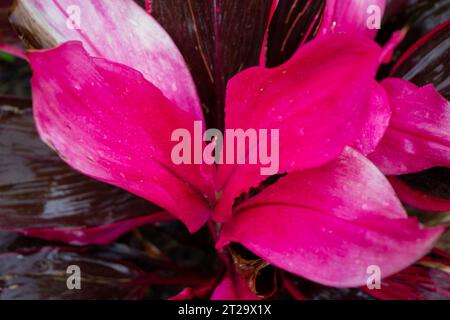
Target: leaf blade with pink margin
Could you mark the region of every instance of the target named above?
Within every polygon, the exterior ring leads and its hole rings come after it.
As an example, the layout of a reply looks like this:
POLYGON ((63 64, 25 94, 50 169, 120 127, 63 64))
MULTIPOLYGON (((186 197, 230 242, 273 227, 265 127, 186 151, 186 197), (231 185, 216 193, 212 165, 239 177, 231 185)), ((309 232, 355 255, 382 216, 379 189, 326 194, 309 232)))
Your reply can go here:
POLYGON ((367 278, 367 266, 377 265, 381 268, 382 276, 386 277, 406 267, 425 255, 442 232, 444 228, 423 229, 415 219, 408 219, 394 192, 385 178, 367 159, 352 149, 347 149, 338 159, 322 167, 307 171, 289 174, 239 207, 233 219, 224 225, 218 246, 222 246, 231 241, 238 242, 268 262, 293 273, 319 283, 337 287, 351 287, 365 285, 367 278))
POLYGON ((437 92, 431 84, 420 88, 405 80, 389 78, 382 81, 382 85, 385 89, 390 101, 392 112, 390 123, 385 135, 376 149, 369 157, 386 175, 395 175, 412 173, 439 166, 450 167, 450 103, 437 92))
POLYGON ((0 106, 0 229, 12 231, 49 240, 68 242, 74 244, 105 244, 111 242, 124 233, 143 224, 163 222, 174 218, 146 200, 139 198, 119 189, 99 182, 79 174, 66 165, 61 159, 40 140, 35 128, 31 109, 0 106))
MULTIPOLYGON (((448 40, 450 36, 450 20, 446 19, 444 23, 440 24, 413 43, 398 59, 390 72, 390 76, 404 79, 410 81, 420 87, 424 86, 428 84, 433 84, 438 91, 447 99, 450 99, 450 83, 449 85, 450 69, 448 63, 450 56, 450 41, 448 40)), ((450 10, 443 10, 450 16, 450 10)), ((446 6, 450 9, 450 4, 446 6)))
POLYGON ((366 287, 360 288, 377 299, 386 300, 446 300, 450 299, 450 274, 447 272, 450 267, 450 257, 448 253, 438 249, 434 249, 431 253, 419 261, 415 264, 396 274, 382 281, 380 290, 370 290, 366 287))
MULTIPOLYGON (((279 129, 279 173, 315 167, 332 160, 340 154, 345 147, 361 136, 366 124, 367 117, 371 110, 369 102, 376 70, 381 50, 375 43, 368 39, 345 35, 332 35, 322 37, 306 44, 287 62, 279 67, 268 69, 261 67, 247 69, 236 76, 230 81, 227 90, 226 129, 269 129, 279 129)), ((215 218, 224 222, 231 214, 231 206, 235 198, 268 177, 260 175, 258 165, 219 165, 217 187, 222 189, 222 196, 216 208, 215 218)), ((247 152, 256 146, 247 147, 247 152)))
POLYGON ((201 165, 177 166, 171 161, 171 150, 174 144, 171 140, 172 131, 179 128, 192 128, 195 116, 178 108, 138 72, 123 65, 99 58, 91 58, 79 42, 69 42, 55 49, 43 51, 33 51, 28 54, 34 74, 32 79, 33 105, 36 123, 41 138, 50 145, 76 170, 96 179, 125 189, 146 199, 160 206, 183 221, 191 231, 198 230, 209 217, 207 198, 211 194, 210 172, 201 165))
POLYGON ((302 45, 314 38, 320 24, 326 1, 327 0, 310 0, 306 1, 290 0, 277 1, 272 4, 276 4, 276 8, 273 8, 272 17, 266 36, 266 44, 261 55, 261 66, 274 67, 286 62, 302 45))
POLYGON ((447 199, 432 195, 426 193, 421 190, 415 189, 408 185, 399 178, 394 176, 387 177, 395 190, 399 198, 405 203, 409 205, 422 210, 438 212, 446 212, 450 211, 450 199, 447 199))

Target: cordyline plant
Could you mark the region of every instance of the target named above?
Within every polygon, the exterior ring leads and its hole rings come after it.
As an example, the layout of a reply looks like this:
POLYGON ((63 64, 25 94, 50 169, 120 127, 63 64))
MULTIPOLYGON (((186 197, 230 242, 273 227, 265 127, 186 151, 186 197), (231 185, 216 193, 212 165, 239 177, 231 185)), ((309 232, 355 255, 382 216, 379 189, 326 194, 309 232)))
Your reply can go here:
POLYGON ((407 214, 400 201, 425 211, 450 211, 448 184, 450 161, 449 46, 450 2, 362 0, 286 1, 257 0, 241 1, 159 0, 138 2, 106 0, 19 0, 14 3, 9 19, 29 50, 23 51, 5 41, 1 48, 28 61, 32 70, 32 112, 10 97, 0 112, 0 226, 4 231, 0 269, 0 295, 4 298, 140 298, 151 288, 148 297, 171 297, 166 291, 155 291, 156 287, 171 286, 175 299, 342 298, 422 299, 450 297, 447 252, 437 249, 427 256, 445 230, 443 226, 425 227, 407 214), (173 130, 183 128, 193 134, 193 121, 201 121, 204 129, 279 129, 279 175, 268 177, 260 174, 261 164, 174 164, 171 158, 173 130), (80 265, 89 290, 70 292, 57 275, 69 265, 80 265), (202 272, 167 253, 167 247, 196 243, 202 272), (365 287, 375 266, 383 279, 380 289, 365 287), (193 235, 172 239, 175 232, 185 233, 173 219, 178 218, 193 235), (377 37, 376 21, 384 13, 384 27, 377 37))

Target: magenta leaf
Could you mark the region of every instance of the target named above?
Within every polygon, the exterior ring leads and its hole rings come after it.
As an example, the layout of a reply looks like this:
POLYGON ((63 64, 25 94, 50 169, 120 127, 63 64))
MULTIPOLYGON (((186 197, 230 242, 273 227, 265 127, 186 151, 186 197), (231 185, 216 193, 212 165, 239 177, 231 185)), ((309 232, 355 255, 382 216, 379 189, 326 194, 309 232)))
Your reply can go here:
POLYGON ((372 38, 374 38, 378 31, 377 27, 376 18, 381 23, 386 4, 386 0, 349 0, 345 1, 337 0, 327 0, 323 17, 318 33, 318 35, 323 35, 332 33, 362 35, 372 38))
POLYGON ((167 300, 187 300, 202 299, 206 299, 210 296, 213 291, 216 284, 215 278, 213 281, 206 282, 198 286, 193 288, 189 287, 185 288, 175 295, 168 298, 170 299, 167 300))
POLYGON ((103 245, 108 244, 116 240, 122 235, 143 225, 150 224, 161 223, 172 220, 175 218, 164 211, 160 211, 143 217, 131 218, 121 221, 95 227, 67 228, 60 227, 52 228, 26 229, 10 229, 27 236, 40 238, 52 241, 60 241, 74 245, 85 245, 90 244, 103 245))
POLYGON ((54 148, 62 158, 75 169, 91 177, 127 190, 160 206, 183 221, 193 231, 198 230, 209 216, 207 198, 212 199, 211 176, 210 168, 201 165, 177 166, 171 161, 171 150, 175 143, 170 141, 174 129, 182 128, 193 129, 195 116, 179 109, 139 73, 133 69, 99 58, 90 57, 79 42, 70 42, 52 50, 30 52, 29 55, 34 74, 32 81, 34 113, 38 130, 42 139, 54 148))
POLYGON ((222 281, 218 284, 213 293, 210 300, 258 300, 258 297, 254 293, 250 291, 249 286, 245 281, 238 273, 228 270, 225 275, 222 281))
POLYGON ((420 88, 409 82, 401 79, 390 78, 383 81, 382 85, 386 91, 392 111, 392 116, 386 133, 375 151, 368 157, 387 175, 396 175, 416 172, 434 167, 445 166, 450 167, 450 103, 437 92, 431 84, 420 88))
POLYGON ((205 110, 208 126, 223 130, 224 122, 224 104, 226 84, 230 78, 240 71, 248 67, 258 65, 260 53, 271 6, 273 0, 217 0, 211 1, 187 0, 151 0, 151 13, 170 35, 182 53, 191 71, 195 81, 205 110))
POLYGON ((224 225, 218 245, 222 246, 232 241, 241 243, 251 251, 272 264, 293 273, 322 284, 338 287, 353 287, 365 284, 367 279, 367 268, 372 265, 380 266, 384 278, 397 272, 419 259, 429 251, 442 232, 443 228, 424 229, 415 219, 408 219, 393 191, 383 174, 365 158, 355 151, 348 149, 338 159, 322 167, 308 171, 291 173, 238 207, 233 219, 224 225))
POLYGON ((366 123, 361 134, 352 144, 353 147, 364 155, 368 155, 374 151, 382 139, 388 127, 392 112, 390 107, 388 98, 384 89, 377 81, 373 81, 372 88, 372 92, 370 96, 370 106, 367 111, 366 118, 366 123))
POLYGON ((50 48, 68 41, 81 41, 89 55, 103 58, 126 65, 139 71, 169 99, 179 108, 189 112, 201 119, 203 115, 192 78, 181 55, 172 40, 156 21, 132 1, 74 0, 18 0, 10 17, 10 21, 22 36, 23 40, 33 48, 50 48), (70 12, 79 13, 79 20, 70 26, 68 16, 70 12))
MULTIPOLYGON (((373 42, 365 38, 343 35, 332 35, 319 38, 306 44, 285 64, 271 69, 260 67, 251 68, 235 76, 230 82, 227 89, 226 129, 279 129, 279 174, 314 167, 332 160, 342 152, 343 148, 362 136, 368 115, 371 111, 378 112, 378 108, 371 108, 368 102, 371 98, 375 71, 378 66, 380 48, 373 42)), ((218 187, 223 189, 220 201, 216 209, 216 218, 223 221, 231 214, 231 207, 236 197, 254 187, 267 177, 260 175, 259 165, 244 166, 220 165, 218 173, 218 187)), ((247 146, 247 152, 256 146, 247 146)))

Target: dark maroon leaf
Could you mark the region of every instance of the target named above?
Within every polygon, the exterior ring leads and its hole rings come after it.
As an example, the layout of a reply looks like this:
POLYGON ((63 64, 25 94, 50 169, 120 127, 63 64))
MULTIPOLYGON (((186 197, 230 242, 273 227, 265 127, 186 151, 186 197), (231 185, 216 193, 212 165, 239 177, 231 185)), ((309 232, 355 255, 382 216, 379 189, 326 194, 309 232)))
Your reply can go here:
POLYGON ((185 269, 191 269, 197 273, 212 278, 218 273, 218 258, 217 253, 214 248, 214 244, 210 238, 207 228, 203 228, 198 232, 194 234, 190 234, 180 221, 173 221, 173 222, 156 225, 150 224, 139 228, 142 238, 140 241, 134 240, 131 245, 143 250, 142 243, 147 243, 158 249, 163 257, 167 258, 172 264, 185 269))
POLYGON ((434 300, 441 299, 446 300, 450 299, 450 275, 449 271, 450 265, 450 256, 443 251, 435 249, 431 254, 421 260, 416 264, 382 281, 380 290, 370 290, 367 288, 361 288, 366 292, 372 295, 378 299, 389 300, 434 300))
POLYGON ((398 176, 399 179, 410 187, 428 195, 444 199, 450 199, 450 169, 443 167, 438 167, 416 173, 398 176))
POLYGON ((14 96, 4 95, 5 96, 0 96, 0 105, 7 105, 16 107, 21 108, 30 108, 32 104, 32 103, 31 99, 14 96))
MULTIPOLYGON (((23 61, 23 60, 12 57, 11 61, 0 60, 0 96, 7 96, 12 97, 16 96, 21 97, 30 97, 30 85, 29 81, 31 74, 31 72, 27 62, 23 61)), ((9 101, 4 102, 0 100, 0 105, 5 104, 9 104, 16 105, 16 103, 9 101)))
POLYGON ((388 2, 385 15, 385 20, 383 28, 400 29, 406 26, 410 29, 405 38, 397 49, 397 54, 401 54, 420 38, 436 28, 436 27, 450 19, 450 0, 440 0, 436 1, 422 0, 396 0, 388 2))
POLYGON ((16 108, 3 106, 0 110, 0 228, 5 229, 67 228, 79 228, 101 226, 128 219, 142 217, 161 210, 157 206, 117 188, 93 180, 77 173, 61 161, 58 156, 39 139, 35 130, 32 114, 30 109, 21 110, 16 108))
POLYGON ((325 0, 318 0, 314 1, 308 0, 288 0, 284 1, 280 1, 275 12, 270 24, 267 45, 267 58, 266 62, 267 66, 272 67, 279 65, 288 60, 294 53, 300 45, 313 38, 319 26, 325 4, 325 0))
POLYGON ((435 1, 423 0, 390 0, 387 4, 382 27, 380 31, 377 35, 377 41, 382 44, 387 42, 395 31, 406 28, 408 32, 405 37, 395 50, 392 61, 389 65, 383 65, 379 73, 380 79, 388 76, 392 67, 405 52, 415 43, 420 39, 443 23, 450 19, 450 0, 439 0, 435 1))
POLYGON ((199 0, 151 0, 151 13, 166 30, 174 40, 184 57, 193 75, 204 108, 208 126, 223 129, 224 123, 224 104, 226 84, 231 77, 243 69, 258 64, 267 22, 271 6, 273 0, 213 0, 209 1, 199 0))
POLYGON ((221 270, 217 254, 214 248, 214 244, 209 236, 207 228, 203 228, 194 234, 190 234, 183 224, 178 221, 172 221, 167 223, 146 225, 122 238, 122 241, 126 242, 128 246, 145 253, 146 258, 151 257, 152 261, 151 264, 138 262, 137 265, 147 272, 154 272, 155 258, 159 261, 160 270, 165 270, 164 275, 173 280, 170 283, 168 278, 165 286, 152 286, 152 290, 147 294, 147 298, 153 299, 170 298, 175 296, 185 289, 191 293, 201 291, 204 293, 201 297, 206 298, 209 296, 207 290, 200 289, 205 286, 210 287, 210 292, 214 288, 210 286, 217 280, 221 270))
POLYGON ((133 265, 119 260, 113 260, 101 259, 88 254, 83 251, 58 248, 45 247, 38 251, 30 252, 11 252, 0 255, 0 299, 41 299, 45 300, 52 299, 64 300, 69 299, 137 299, 142 298, 150 281, 145 280, 144 273, 133 265), (81 273, 81 290, 69 290, 67 286, 67 279, 71 275, 67 273, 67 268, 72 265, 79 266, 81 273))
MULTIPOLYGON (((197 272, 205 269, 205 261, 196 260, 200 269, 183 266, 187 264, 181 260, 186 259, 192 260, 188 257, 193 237, 186 237, 188 233, 180 222, 173 221, 159 225, 149 225, 145 228, 153 228, 155 232, 150 235, 145 233, 145 239, 136 239, 137 230, 121 238, 120 242, 105 246, 74 247, 55 247, 59 244, 32 238, 25 237, 14 233, 0 232, 0 266, 3 262, 2 258, 9 254, 25 256, 37 253, 40 249, 49 250, 57 249, 70 254, 81 255, 84 260, 97 261, 108 266, 112 263, 119 266, 123 264, 125 268, 137 271, 138 276, 124 279, 125 289, 129 288, 130 292, 140 290, 150 299, 165 299, 173 296, 187 287, 196 288, 212 281, 214 274, 210 277, 206 277, 205 272, 197 272), (164 236, 164 242, 161 248, 163 255, 153 255, 146 248, 150 244, 158 245, 157 250, 160 244, 156 240, 164 236), (169 247, 173 247, 168 251, 174 251, 176 246, 180 253, 175 256, 176 260, 168 259, 165 255, 169 247), (183 233, 182 243, 171 240, 178 236, 183 233), (170 235, 166 233, 176 227, 170 235), (186 254, 179 254, 184 250, 186 254), (144 289, 149 285, 149 290, 144 289)), ((55 298, 64 299, 63 294, 55 292, 55 298)), ((46 290, 38 286, 30 289, 39 291, 46 290)), ((197 238, 205 241, 205 234, 197 238)), ((17 264, 21 264, 24 259, 17 259, 17 264)), ((14 270, 14 259, 11 263, 11 270, 14 270)), ((86 295, 83 293, 79 298, 86 299, 86 295)), ((105 298, 122 298, 111 295, 105 298)), ((102 298, 101 293, 92 298, 102 298)), ((0 288, 2 287, 1 272, 0 274, 0 288)), ((211 263, 206 264, 211 268, 211 263)))
POLYGON ((34 250, 41 247, 48 245, 47 241, 34 238, 26 237, 16 233, 0 231, 0 254, 13 251, 24 250, 34 250))
POLYGON ((302 278, 296 277, 290 274, 284 273, 282 275, 282 284, 288 294, 288 297, 300 300, 369 300, 373 299, 372 297, 361 290, 356 288, 334 288, 321 285, 302 278))
POLYGON ((19 43, 19 39, 14 31, 11 26, 8 20, 8 16, 10 11, 10 7, 11 7, 14 1, 15 0, 0 0, 0 41, 3 43, 13 43, 17 44, 19 43))
POLYGON ((365 286, 360 288, 333 288, 321 285, 286 273, 282 273, 282 279, 281 283, 289 297, 291 297, 302 300, 306 299, 319 300, 368 300, 372 299, 391 300, 395 299, 404 300, 415 300, 450 299, 450 275, 449 271, 450 263, 450 256, 443 251, 436 249, 431 253, 422 259, 415 264, 392 276, 381 281, 381 289, 369 289, 365 286))
POLYGON ((386 21, 390 21, 396 19, 396 20, 403 14, 404 14, 407 9, 412 6, 418 2, 422 1, 424 0, 387 0, 386 3, 386 7, 385 11, 384 18, 386 21))
POLYGON ((392 72, 393 76, 400 77, 411 81, 417 85, 422 86, 431 83, 437 88, 444 97, 450 100, 450 66, 448 62, 450 58, 450 20, 444 24, 440 26, 422 38, 409 50, 401 57, 392 72))

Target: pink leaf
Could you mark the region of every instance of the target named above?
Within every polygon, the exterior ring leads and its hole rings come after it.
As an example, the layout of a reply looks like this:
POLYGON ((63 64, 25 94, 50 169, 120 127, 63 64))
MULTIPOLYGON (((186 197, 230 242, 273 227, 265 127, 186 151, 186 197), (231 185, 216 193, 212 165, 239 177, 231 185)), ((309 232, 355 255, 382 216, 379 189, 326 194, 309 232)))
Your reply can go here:
POLYGON ((387 175, 396 175, 416 172, 439 166, 450 167, 450 103, 445 99, 430 85, 419 88, 407 81, 399 79, 390 78, 383 81, 382 84, 388 95, 392 111, 390 123, 385 135, 376 150, 368 157, 387 175))
POLYGON ((166 212, 159 212, 145 216, 132 218, 122 221, 111 223, 113 224, 99 226, 90 228, 80 228, 76 229, 66 228, 38 229, 12 230, 27 236, 35 237, 51 241, 60 241, 74 245, 106 245, 118 239, 122 235, 145 224, 158 223, 172 220, 174 218, 166 212))
MULTIPOLYGON (((373 42, 364 38, 342 35, 331 35, 310 42, 301 48, 292 59, 280 66, 272 69, 258 67, 247 69, 236 76, 229 82, 227 90, 226 129, 275 129, 279 129, 279 173, 315 167, 332 160, 340 154, 344 147, 362 135, 370 106, 369 99, 381 49, 373 42)), ((230 216, 232 203, 239 194, 258 184, 267 177, 260 175, 260 166, 255 165, 247 166, 221 165, 218 174, 218 186, 223 189, 222 197, 216 209, 216 219, 223 221, 230 216)), ((256 146, 247 147, 247 152, 256 146)))
POLYGON ((373 81, 372 89, 372 93, 370 97, 369 108, 367 108, 366 124, 363 129, 361 136, 356 139, 352 144, 352 146, 365 155, 367 155, 374 151, 384 135, 388 127, 391 114, 391 110, 387 96, 382 86, 375 81, 373 81))
POLYGON ((144 77, 160 89, 165 96, 181 109, 190 112, 199 118, 203 118, 202 112, 193 81, 184 60, 176 46, 169 36, 159 24, 133 1, 73 0, 27 0, 17 2, 10 19, 17 29, 26 35, 33 34, 33 47, 49 48, 70 41, 81 41, 87 52, 92 56, 105 58, 112 61, 125 64, 143 73, 144 77))
POLYGON ((71 42, 52 50, 32 52, 28 54, 34 73, 32 81, 34 111, 38 130, 42 139, 55 149, 66 162, 77 170, 93 178, 120 187, 157 204, 180 219, 193 231, 201 227, 208 217, 209 213, 207 198, 212 199, 210 168, 198 165, 194 165, 183 167, 174 165, 170 158, 172 146, 171 135, 176 128, 192 128, 195 116, 178 108, 138 72, 133 69, 99 58, 91 58, 79 42, 71 42))
POLYGON ((213 279, 213 280, 203 283, 198 286, 194 287, 187 287, 177 294, 167 299, 170 300, 185 300, 204 299, 210 296, 212 291, 214 290, 214 287, 216 283, 216 279, 213 279))
POLYGON ((442 232, 444 228, 423 229, 420 224, 413 219, 408 219, 393 191, 384 177, 369 161, 355 151, 348 149, 338 159, 322 167, 308 171, 289 174, 238 208, 234 218, 224 226, 218 246, 226 244, 231 241, 239 242, 256 254, 267 261, 290 272, 322 284, 338 287, 352 287, 365 284, 368 277, 367 268, 372 265, 380 266, 382 277, 386 277, 406 267, 425 255, 442 232))
POLYGON ((335 33, 358 34, 374 38, 378 30, 374 26, 374 18, 379 18, 381 22, 387 0, 348 0, 344 1, 340 0, 327 0, 326 3, 323 20, 319 30, 319 34, 324 35, 324 34, 335 33))
POLYGON ((214 291, 211 297, 211 300, 258 300, 259 298, 255 294, 251 292, 248 285, 241 276, 237 273, 228 270, 223 280, 219 284, 214 291))

